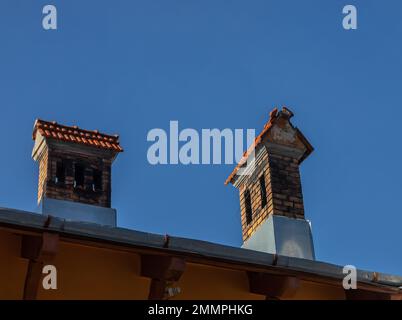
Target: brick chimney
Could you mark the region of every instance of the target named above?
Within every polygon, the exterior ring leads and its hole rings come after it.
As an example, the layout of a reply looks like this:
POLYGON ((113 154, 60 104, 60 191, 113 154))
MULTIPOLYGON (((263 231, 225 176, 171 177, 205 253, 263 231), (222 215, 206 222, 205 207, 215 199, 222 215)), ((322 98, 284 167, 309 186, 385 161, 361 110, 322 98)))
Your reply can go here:
POLYGON ((245 248, 272 253, 309 259, 315 259, 310 223, 305 220, 301 181, 300 177, 299 166, 309 155, 314 149, 304 136, 290 121, 294 114, 284 106, 281 111, 274 109, 270 114, 270 118, 257 138, 225 183, 231 183, 239 190, 240 196, 241 218, 243 239, 245 248), (254 166, 249 166, 242 175, 238 175, 239 168, 245 167, 247 158, 254 151, 254 166))
POLYGON ((34 125, 33 134, 34 145, 32 153, 33 159, 39 163, 38 203, 42 213, 59 217, 70 220, 90 222, 112 226, 116 226, 116 211, 111 208, 111 166, 118 153, 123 151, 119 143, 119 137, 101 133, 96 130, 92 131, 80 129, 76 126, 72 127, 37 119, 34 125))

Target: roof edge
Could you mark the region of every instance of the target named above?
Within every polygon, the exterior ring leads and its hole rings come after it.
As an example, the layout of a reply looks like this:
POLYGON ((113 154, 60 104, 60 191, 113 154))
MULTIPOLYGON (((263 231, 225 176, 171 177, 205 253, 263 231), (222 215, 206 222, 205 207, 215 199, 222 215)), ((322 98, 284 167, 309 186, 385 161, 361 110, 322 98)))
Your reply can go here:
MULTIPOLYGON (((111 244, 120 248, 126 247, 141 248, 191 256, 230 264, 262 268, 266 271, 288 273, 296 272, 316 277, 321 277, 331 279, 340 285, 344 276, 343 267, 325 262, 282 256, 199 240, 160 235, 122 228, 96 225, 91 223, 71 222, 58 218, 12 209, 0 208, 0 227, 23 230, 38 233, 46 231, 58 233, 62 236, 67 238, 83 240, 90 242, 111 244), (166 244, 167 236, 169 239, 167 247, 166 244)), ((375 286, 379 290, 391 291, 398 294, 402 285, 402 277, 375 272, 357 270, 358 282, 371 286, 375 286)))

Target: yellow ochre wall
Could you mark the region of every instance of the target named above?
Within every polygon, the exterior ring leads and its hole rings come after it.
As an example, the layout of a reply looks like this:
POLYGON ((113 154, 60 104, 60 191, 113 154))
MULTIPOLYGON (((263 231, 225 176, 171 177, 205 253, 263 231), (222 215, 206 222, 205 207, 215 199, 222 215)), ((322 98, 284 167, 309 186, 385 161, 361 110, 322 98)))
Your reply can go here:
MULTIPOLYGON (((37 299, 147 299, 151 279, 140 277, 140 255, 133 253, 108 249, 91 247, 69 242, 60 242, 59 251, 52 263, 57 269, 57 290, 46 290, 39 286, 37 299)), ((184 274, 176 285, 181 288, 181 293, 172 299, 266 299, 263 295, 250 294, 246 272, 242 271, 192 263, 188 263, 184 274)), ((21 299, 23 295, 24 284, 28 262, 20 256, 21 236, 8 231, 0 230, 0 299, 21 299)), ((343 290, 323 285, 306 282, 302 282, 301 290, 294 298, 299 299, 344 299, 343 290)))

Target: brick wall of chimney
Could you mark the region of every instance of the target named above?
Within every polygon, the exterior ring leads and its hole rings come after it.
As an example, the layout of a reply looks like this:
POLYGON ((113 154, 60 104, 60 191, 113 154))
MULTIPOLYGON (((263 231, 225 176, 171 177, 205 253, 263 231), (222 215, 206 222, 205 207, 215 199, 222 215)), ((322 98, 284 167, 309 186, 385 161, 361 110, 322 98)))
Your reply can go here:
POLYGON ((111 168, 112 162, 111 160, 82 155, 75 155, 69 152, 63 152, 59 150, 54 150, 46 148, 43 152, 39 161, 39 175, 38 204, 44 196, 48 198, 78 202, 93 205, 104 207, 111 207, 111 168), (74 187, 75 174, 74 169, 76 163, 84 165, 84 186, 74 187), (102 190, 92 191, 93 174, 93 169, 100 170, 102 177, 102 190), (57 163, 62 160, 65 165, 65 179, 64 183, 56 182, 57 163))
POLYGON ((42 153, 40 158, 39 159, 39 170, 38 191, 38 203, 40 202, 46 190, 46 185, 48 178, 49 174, 48 159, 48 151, 46 148, 42 153))
POLYGON ((256 168, 252 175, 246 178, 239 188, 241 212, 241 218, 243 241, 247 240, 267 217, 272 214, 286 216, 292 218, 297 218, 304 219, 304 208, 298 160, 291 157, 267 152, 265 148, 260 151, 264 153, 256 163, 256 168), (247 219, 245 195, 247 189, 250 193, 252 213, 252 221, 247 224, 247 219), (266 201, 266 205, 262 208, 262 194, 260 188, 260 176, 264 176, 265 181, 266 201))

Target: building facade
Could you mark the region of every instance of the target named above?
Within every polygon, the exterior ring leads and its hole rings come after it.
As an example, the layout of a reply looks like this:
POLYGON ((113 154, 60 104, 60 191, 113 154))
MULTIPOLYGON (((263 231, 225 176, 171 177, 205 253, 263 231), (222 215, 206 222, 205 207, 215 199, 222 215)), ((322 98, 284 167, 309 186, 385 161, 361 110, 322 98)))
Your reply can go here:
POLYGON ((274 109, 261 133, 228 178, 225 184, 233 184, 239 191, 240 218, 242 223, 243 246, 239 248, 202 241, 124 229, 116 226, 116 210, 112 208, 112 164, 117 155, 123 150, 116 136, 40 120, 35 121, 33 133, 34 145, 32 156, 39 166, 38 201, 40 213, 25 212, 12 209, 0 208, 0 299, 207 299, 402 299, 402 277, 360 270, 356 273, 357 289, 347 291, 343 286, 343 267, 316 261, 310 225, 305 216, 299 166, 314 150, 306 138, 291 122, 292 112, 285 107, 280 110, 274 109), (57 288, 49 289, 44 284, 47 274, 45 266, 54 266, 57 273, 57 288), (247 160, 253 165, 247 168, 247 160))

